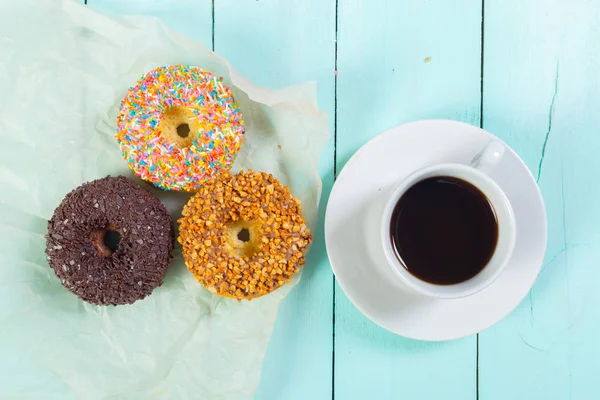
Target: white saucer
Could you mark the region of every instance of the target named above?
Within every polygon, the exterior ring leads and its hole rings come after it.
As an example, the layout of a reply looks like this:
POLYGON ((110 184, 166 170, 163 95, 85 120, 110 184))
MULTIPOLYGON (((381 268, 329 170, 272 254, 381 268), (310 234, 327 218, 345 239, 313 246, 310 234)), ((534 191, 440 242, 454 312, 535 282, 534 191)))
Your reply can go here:
POLYGON ((325 234, 327 251, 336 278, 345 293, 357 308, 375 323, 392 332, 413 339, 437 341, 454 339, 477 333, 501 320, 519 304, 531 288, 540 270, 546 249, 547 229, 545 209, 542 197, 534 178, 524 163, 515 152, 508 148, 503 158, 490 175, 504 191, 513 206, 517 228, 517 241, 512 258, 498 279, 483 291, 463 299, 447 300, 435 300, 400 290, 386 278, 371 256, 364 236, 367 229, 369 211, 378 192, 390 188, 410 173, 420 168, 437 163, 455 162, 468 164, 473 158, 494 136, 479 128, 460 122, 444 120, 425 120, 398 126, 374 138, 354 154, 338 176, 330 196, 326 211, 325 234))

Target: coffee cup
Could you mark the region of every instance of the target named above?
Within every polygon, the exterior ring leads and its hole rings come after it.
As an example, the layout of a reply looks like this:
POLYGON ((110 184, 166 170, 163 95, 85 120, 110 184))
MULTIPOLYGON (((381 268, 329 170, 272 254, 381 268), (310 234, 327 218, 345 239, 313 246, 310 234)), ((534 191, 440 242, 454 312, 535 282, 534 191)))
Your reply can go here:
POLYGON ((376 252, 384 256, 379 258, 387 276, 399 286, 427 297, 441 299, 455 299, 472 295, 484 289, 496 280, 510 260, 516 241, 516 226, 514 214, 508 198, 490 174, 501 160, 506 148, 503 143, 493 140, 475 156, 470 164, 448 163, 431 165, 411 173, 386 194, 379 212, 379 233, 374 236, 379 245, 374 247, 376 252), (446 239, 450 244, 442 243, 446 239))

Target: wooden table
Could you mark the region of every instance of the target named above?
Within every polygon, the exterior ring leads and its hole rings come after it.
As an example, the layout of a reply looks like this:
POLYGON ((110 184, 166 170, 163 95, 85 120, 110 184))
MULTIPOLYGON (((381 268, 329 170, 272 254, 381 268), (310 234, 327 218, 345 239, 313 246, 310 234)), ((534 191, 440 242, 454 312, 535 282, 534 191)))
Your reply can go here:
POLYGON ((329 114, 333 136, 322 157, 321 172, 325 187, 324 206, 336 175, 360 145, 381 132, 400 123, 423 118, 451 118, 483 127, 502 138, 521 155, 541 185, 548 211, 549 237, 547 256, 537 283, 521 305, 504 321, 478 335, 451 342, 425 343, 396 336, 371 323, 351 304, 335 281, 326 257, 321 223, 302 281, 283 304, 264 365, 263 376, 256 398, 261 400, 382 399, 600 399, 598 380, 600 369, 600 285, 600 186, 596 172, 600 172, 600 1, 587 0, 87 0, 89 7, 115 15, 138 14, 159 17, 171 28, 201 42, 229 59, 234 67, 257 84, 275 88, 310 80, 318 81, 320 106, 329 114))

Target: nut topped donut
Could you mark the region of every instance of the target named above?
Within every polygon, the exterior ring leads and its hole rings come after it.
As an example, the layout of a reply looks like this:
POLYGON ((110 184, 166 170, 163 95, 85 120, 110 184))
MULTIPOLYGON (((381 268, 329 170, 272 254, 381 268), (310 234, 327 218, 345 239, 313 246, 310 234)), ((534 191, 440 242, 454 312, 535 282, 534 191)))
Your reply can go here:
POLYGON ((221 78, 199 68, 191 66, 177 65, 157 68, 146 74, 128 92, 121 104, 117 120, 117 139, 124 157, 135 174, 144 180, 166 190, 195 191, 204 183, 230 168, 240 148, 244 133, 244 125, 241 113, 229 88, 224 85, 221 78))
POLYGON ((285 284, 305 263, 304 255, 312 239, 301 213, 300 201, 292 197, 289 189, 268 173, 252 171, 241 172, 237 175, 225 174, 203 186, 197 194, 192 197, 183 209, 178 240, 181 245, 186 264, 197 280, 215 294, 240 300, 256 298, 269 293, 285 284))
POLYGON ((48 224, 46 252, 49 263, 64 286, 84 301, 98 305, 116 305, 132 303, 147 296, 157 287, 161 285, 170 262, 174 239, 174 228, 168 210, 156 196, 124 177, 106 177, 82 185, 68 194, 57 208, 48 224))

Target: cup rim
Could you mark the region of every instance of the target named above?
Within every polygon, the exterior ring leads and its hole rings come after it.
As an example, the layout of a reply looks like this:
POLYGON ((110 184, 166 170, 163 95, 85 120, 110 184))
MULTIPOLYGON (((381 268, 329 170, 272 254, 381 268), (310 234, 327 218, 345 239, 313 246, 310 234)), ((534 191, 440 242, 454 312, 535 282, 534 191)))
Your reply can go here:
POLYGON ((493 283, 503 271, 513 252, 516 241, 516 221, 512 207, 506 195, 496 182, 486 174, 469 165, 457 163, 442 163, 432 165, 416 170, 404 178, 399 184, 395 186, 385 204, 381 222, 381 236, 386 260, 393 271, 408 287, 416 292, 429 297, 441 299, 455 299, 470 296, 481 291, 493 283), (490 198, 489 193, 481 188, 467 176, 456 176, 451 172, 446 171, 458 170, 464 173, 474 175, 483 180, 495 191, 495 197, 500 197, 507 217, 503 224, 503 229, 507 230, 506 236, 508 241, 503 244, 506 249, 505 254, 496 255, 500 242, 500 233, 496 247, 490 260, 477 275, 463 282, 450 285, 438 285, 421 280, 409 272, 401 263, 393 247, 390 237, 390 226, 392 214, 395 206, 403 194, 415 184, 424 179, 433 172, 440 171, 439 175, 430 176, 453 176, 466 181, 480 189, 488 198, 497 216, 497 206, 490 198), (479 284, 473 286, 473 280, 483 272, 490 264, 495 257, 500 257, 500 262, 496 261, 498 265, 493 273, 479 284), (470 282, 471 288, 467 287, 470 282))

